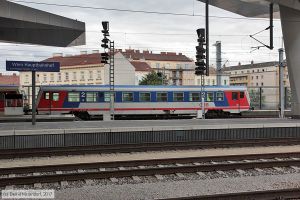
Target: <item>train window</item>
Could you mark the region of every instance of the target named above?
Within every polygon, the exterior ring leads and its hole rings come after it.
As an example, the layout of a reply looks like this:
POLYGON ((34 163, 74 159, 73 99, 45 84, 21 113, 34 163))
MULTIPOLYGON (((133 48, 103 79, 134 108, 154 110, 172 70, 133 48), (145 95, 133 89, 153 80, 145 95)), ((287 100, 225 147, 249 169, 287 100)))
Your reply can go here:
POLYGON ((232 100, 238 100, 238 92, 232 92, 232 100))
POLYGON ((86 95, 86 101, 89 102, 97 102, 97 97, 98 93, 96 92, 87 92, 86 95))
MULTIPOLYGON (((105 92, 104 95, 104 101, 106 102, 110 102, 110 92, 105 92)), ((116 102, 116 93, 114 93, 114 102, 116 102)))
POLYGON ((80 93, 78 92, 69 92, 68 95, 68 101, 71 102, 79 102, 80 100, 80 93))
POLYGON ((183 102, 184 100, 184 93, 182 92, 174 92, 173 97, 173 101, 178 102, 183 102))
POLYGON ((245 93, 244 92, 240 92, 240 97, 242 100, 245 96, 245 93))
POLYGON ((59 93, 56 92, 52 94, 53 98, 52 96, 53 101, 59 101, 59 93))
POLYGON ((200 100, 200 93, 190 93, 190 95, 189 100, 195 102, 199 102, 200 100))
POLYGON ((143 102, 150 102, 151 100, 151 96, 149 92, 141 92, 140 95, 140 101, 143 102))
POLYGON ((214 100, 214 93, 212 92, 207 92, 207 97, 206 98, 207 102, 213 102, 214 100))
POLYGON ((217 92, 216 95, 217 101, 223 101, 224 99, 224 93, 222 92, 217 92))
POLYGON ((167 102, 168 100, 167 96, 167 92, 158 92, 157 95, 157 101, 160 102, 167 102))
POLYGON ((2 93, 0 93, 0 99, 1 101, 4 100, 4 94, 2 93))
POLYGON ((133 93, 131 92, 123 92, 122 95, 122 101, 125 102, 133 102, 133 93))
POLYGON ((50 93, 49 92, 45 92, 44 95, 44 99, 49 100, 50 98, 50 93))

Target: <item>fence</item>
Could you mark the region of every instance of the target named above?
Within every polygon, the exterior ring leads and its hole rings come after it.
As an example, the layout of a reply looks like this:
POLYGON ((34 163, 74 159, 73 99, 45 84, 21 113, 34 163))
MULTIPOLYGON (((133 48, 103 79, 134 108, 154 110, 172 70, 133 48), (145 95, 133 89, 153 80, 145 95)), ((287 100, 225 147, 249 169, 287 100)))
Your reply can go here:
MULTIPOLYGON (((270 87, 264 86, 266 87, 248 87, 249 97, 250 95, 251 107, 252 107, 256 110, 278 110, 280 105, 279 87, 270 87)), ((284 91, 285 105, 285 109, 291 109, 291 90, 289 87, 285 87, 284 91)))

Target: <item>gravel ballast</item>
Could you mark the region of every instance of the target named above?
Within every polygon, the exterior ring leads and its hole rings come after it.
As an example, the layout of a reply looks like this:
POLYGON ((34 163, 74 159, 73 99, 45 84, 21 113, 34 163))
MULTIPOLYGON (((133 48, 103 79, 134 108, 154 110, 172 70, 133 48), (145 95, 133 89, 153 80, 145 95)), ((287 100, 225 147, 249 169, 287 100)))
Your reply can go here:
POLYGON ((298 187, 300 188, 300 173, 293 173, 295 174, 273 175, 265 175, 253 177, 249 176, 245 177, 223 178, 190 180, 180 180, 174 181, 170 180, 153 183, 130 183, 101 185, 95 185, 91 186, 87 185, 77 188, 67 188, 56 191, 56 199, 65 200, 87 200, 91 199, 108 200, 115 200, 119 199, 124 200, 145 199, 166 198, 187 196, 204 195, 221 193, 244 192, 248 191, 265 190, 284 189, 298 187))

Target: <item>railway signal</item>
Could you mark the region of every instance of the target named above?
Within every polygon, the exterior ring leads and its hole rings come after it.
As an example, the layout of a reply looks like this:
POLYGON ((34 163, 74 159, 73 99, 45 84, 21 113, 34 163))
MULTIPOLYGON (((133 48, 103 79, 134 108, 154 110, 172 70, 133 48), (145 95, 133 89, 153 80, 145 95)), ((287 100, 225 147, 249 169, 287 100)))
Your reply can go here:
POLYGON ((205 73, 207 68, 206 65, 205 61, 206 57, 206 49, 204 48, 205 42, 205 29, 201 28, 202 29, 197 29, 198 41, 198 46, 196 46, 196 60, 195 64, 197 67, 195 69, 195 73, 197 76, 206 74, 205 73))
POLYGON ((105 64, 109 64, 109 76, 110 96, 110 119, 106 119, 109 120, 114 120, 114 88, 115 84, 114 79, 115 75, 114 68, 114 56, 115 52, 114 45, 114 41, 111 41, 108 37, 110 36, 109 31, 109 22, 107 21, 103 21, 102 23, 103 31, 102 29, 103 37, 101 47, 104 48, 104 53, 101 53, 101 63, 105 64))

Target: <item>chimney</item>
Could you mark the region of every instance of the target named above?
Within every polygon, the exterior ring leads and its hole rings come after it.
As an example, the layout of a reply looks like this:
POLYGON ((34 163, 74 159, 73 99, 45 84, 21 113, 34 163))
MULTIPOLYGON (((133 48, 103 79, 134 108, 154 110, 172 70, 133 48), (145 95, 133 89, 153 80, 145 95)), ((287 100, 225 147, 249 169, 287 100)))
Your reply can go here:
POLYGON ((140 53, 140 51, 138 50, 136 50, 136 53, 140 53))
POLYGON ((94 54, 98 54, 99 52, 99 50, 92 50, 93 55, 94 54))
POLYGON ((239 61, 238 66, 241 66, 241 62, 240 63, 239 61))
POLYGON ((63 57, 63 53, 53 53, 53 57, 63 57))
POLYGON ((165 52, 161 52, 161 55, 166 55, 168 53, 165 52))
POLYGON ((254 63, 253 59, 251 62, 252 66, 254 63))
POLYGON ((144 54, 149 54, 149 53, 148 49, 147 51, 143 51, 144 54))
POLYGON ((177 54, 181 56, 182 56, 182 53, 177 54))
POLYGON ((87 51, 80 51, 80 55, 87 55, 87 51))

